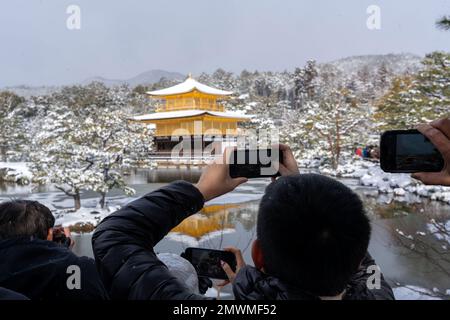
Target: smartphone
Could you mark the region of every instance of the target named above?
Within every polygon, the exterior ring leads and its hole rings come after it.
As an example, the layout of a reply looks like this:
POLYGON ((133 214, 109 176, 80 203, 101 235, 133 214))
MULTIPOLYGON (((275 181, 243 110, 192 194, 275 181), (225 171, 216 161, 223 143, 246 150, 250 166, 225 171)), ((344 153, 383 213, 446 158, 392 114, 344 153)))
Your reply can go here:
POLYGON ((251 178, 279 176, 278 165, 283 162, 282 152, 278 149, 243 149, 241 150, 233 150, 230 155, 229 164, 229 173, 232 178, 242 177, 251 178))
POLYGON ((234 272, 236 269, 236 259, 234 254, 230 252, 226 251, 210 249, 188 247, 185 251, 184 256, 193 265, 197 272, 199 276, 205 276, 211 278, 227 280, 228 278, 221 265, 221 260, 226 262, 231 268, 234 272))
POLYGON ((417 130, 394 130, 384 132, 381 137, 380 146, 380 165, 383 171, 397 173, 428 172, 438 172, 442 170, 444 165, 444 159, 440 153, 427 137, 426 137, 417 130))

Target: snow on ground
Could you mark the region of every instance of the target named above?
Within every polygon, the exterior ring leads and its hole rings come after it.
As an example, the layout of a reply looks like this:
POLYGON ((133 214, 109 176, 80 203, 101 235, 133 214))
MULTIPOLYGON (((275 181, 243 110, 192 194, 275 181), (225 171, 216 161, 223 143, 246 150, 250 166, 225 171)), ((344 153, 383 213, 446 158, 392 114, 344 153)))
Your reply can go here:
POLYGON ((409 285, 411 286, 404 286, 393 288, 394 295, 397 300, 442 300, 441 296, 438 291, 435 290, 431 291, 427 289, 421 287, 415 286, 409 285))
MULTIPOLYGON (((346 178, 353 178, 358 179, 360 185, 370 187, 374 187, 378 194, 391 194, 400 197, 406 197, 412 194, 422 197, 444 202, 450 205, 450 187, 438 186, 428 186, 424 185, 419 181, 411 178, 410 174, 400 173, 387 173, 382 170, 377 162, 360 159, 353 159, 344 164, 340 165, 338 169, 334 170, 326 166, 320 166, 316 168, 320 173, 337 177, 346 178)), ((316 163, 320 160, 313 160, 310 164, 316 163)))
POLYGON ((80 208, 78 211, 73 212, 70 210, 56 210, 56 218, 55 225, 61 225, 65 227, 73 226, 77 224, 92 224, 92 226, 95 226, 102 220, 107 216, 121 207, 119 206, 115 207, 109 207, 109 209, 88 208, 84 207, 80 208))
POLYGON ((0 162, 0 181, 14 182, 22 185, 29 184, 32 179, 32 174, 28 167, 27 162, 0 162))
POLYGON ((408 174, 395 174, 383 172, 380 167, 376 166, 368 169, 366 173, 359 179, 362 186, 372 186, 377 188, 380 193, 392 193, 398 196, 404 196, 408 193, 416 194, 422 197, 430 198, 432 200, 438 200, 450 204, 450 187, 438 186, 427 186, 414 179, 408 174))

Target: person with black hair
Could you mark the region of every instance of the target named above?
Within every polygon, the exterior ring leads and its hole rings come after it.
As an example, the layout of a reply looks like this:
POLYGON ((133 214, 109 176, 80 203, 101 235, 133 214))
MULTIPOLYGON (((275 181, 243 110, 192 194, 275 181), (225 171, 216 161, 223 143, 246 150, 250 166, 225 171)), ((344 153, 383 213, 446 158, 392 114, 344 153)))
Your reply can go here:
POLYGON ((65 231, 54 227, 55 219, 50 210, 38 201, 16 200, 0 203, 0 287, 3 287, 1 294, 9 299, 17 299, 22 295, 33 300, 74 299, 108 299, 107 294, 99 277, 93 259, 85 257, 78 257, 67 248, 72 244, 69 238, 59 236, 59 238, 66 239, 65 244, 56 241, 57 234, 65 231), (79 267, 79 286, 69 286, 68 281, 73 271, 72 266, 79 267))
POLYGON ((375 262, 367 252, 371 230, 370 223, 360 199, 353 191, 338 181, 328 177, 316 174, 294 174, 281 177, 268 186, 259 206, 257 225, 257 238, 252 245, 252 256, 255 267, 246 266, 237 248, 226 248, 236 254, 238 265, 237 274, 232 271, 227 264, 223 262, 223 267, 233 284, 233 289, 236 299, 249 299, 254 300, 275 299, 394 299, 393 292, 380 272, 379 287, 370 289, 369 277, 375 272, 368 272, 368 267, 375 266, 375 262))
MULTIPOLYGON (((278 167, 282 176, 269 185, 261 202, 258 215, 257 236, 252 248, 252 255, 255 267, 245 266, 241 252, 235 248, 225 248, 236 255, 237 263, 236 273, 223 261, 222 266, 230 279, 222 284, 232 282, 235 299, 395 299, 391 289, 379 272, 380 279, 372 286, 369 280, 371 273, 366 272, 370 266, 377 267, 367 251, 370 235, 370 225, 361 201, 353 191, 333 179, 318 175, 300 175, 297 164, 289 147, 281 144, 280 149, 283 154, 283 163, 278 167)), ((186 218, 200 210, 205 202, 231 191, 248 180, 244 178, 231 178, 225 156, 223 162, 207 165, 196 185, 183 181, 177 181, 150 193, 130 203, 104 219, 97 227, 92 239, 94 254, 100 275, 112 299, 203 299, 204 297, 193 292, 177 279, 157 257, 153 248, 168 232, 186 218)))

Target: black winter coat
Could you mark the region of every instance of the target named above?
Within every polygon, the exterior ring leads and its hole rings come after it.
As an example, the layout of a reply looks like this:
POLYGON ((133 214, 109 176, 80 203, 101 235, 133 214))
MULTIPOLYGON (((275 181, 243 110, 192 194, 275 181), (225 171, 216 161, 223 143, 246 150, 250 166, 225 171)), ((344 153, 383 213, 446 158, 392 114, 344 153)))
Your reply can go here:
POLYGON ((108 299, 107 294, 100 279, 95 266, 94 260, 86 257, 78 257, 68 249, 61 246, 53 242, 36 239, 32 240, 25 238, 12 238, 0 241, 0 287, 6 288, 21 294, 33 300, 52 300, 57 299, 61 300, 108 299), (80 269, 80 279, 81 289, 74 288, 70 290, 67 285, 68 277, 74 274, 66 269, 71 265, 77 265, 80 269))
MULTIPOLYGON (((319 300, 319 297, 285 283, 279 279, 263 273, 251 266, 246 266, 239 271, 234 282, 233 289, 235 299, 240 300, 319 300)), ((395 300, 394 295, 391 288, 381 274, 380 289, 373 289, 369 290, 367 286, 367 280, 370 275, 366 272, 368 267, 375 264, 375 262, 368 253, 362 262, 358 271, 352 278, 345 291, 343 300, 395 300)))

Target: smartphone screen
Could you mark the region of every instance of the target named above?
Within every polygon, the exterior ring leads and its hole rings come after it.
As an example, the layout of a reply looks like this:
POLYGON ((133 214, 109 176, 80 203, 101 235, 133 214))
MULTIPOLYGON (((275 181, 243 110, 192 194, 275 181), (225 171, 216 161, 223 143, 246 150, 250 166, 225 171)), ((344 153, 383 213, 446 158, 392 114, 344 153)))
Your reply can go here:
POLYGON ((396 130, 384 132, 381 138, 380 149, 381 154, 380 163, 382 169, 387 172, 437 172, 443 169, 444 161, 440 153, 432 143, 426 137, 416 130, 396 130))
POLYGON ((282 163, 282 152, 278 149, 244 149, 242 150, 235 150, 231 153, 229 161, 230 175, 232 178, 241 177, 252 178, 278 176, 279 174, 278 169, 279 163, 282 163))
POLYGON ((234 254, 230 252, 218 250, 198 248, 187 248, 185 251, 185 256, 187 260, 189 260, 196 270, 198 275, 218 279, 228 279, 221 265, 221 260, 227 262, 233 270, 236 270, 236 260, 234 254))

